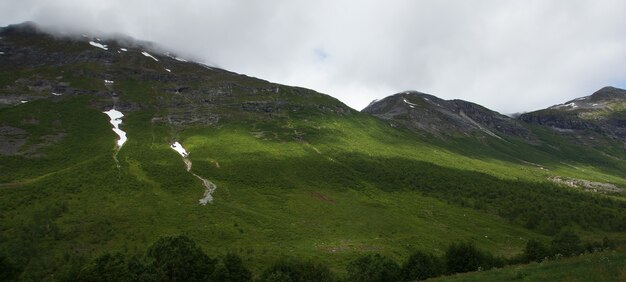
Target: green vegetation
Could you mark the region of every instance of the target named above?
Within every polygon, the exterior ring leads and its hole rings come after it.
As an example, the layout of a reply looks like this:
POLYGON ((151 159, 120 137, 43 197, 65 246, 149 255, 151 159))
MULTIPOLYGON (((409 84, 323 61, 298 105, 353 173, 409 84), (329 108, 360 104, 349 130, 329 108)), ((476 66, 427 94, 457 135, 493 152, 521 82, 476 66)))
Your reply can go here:
MULTIPOLYGON (((606 238, 621 245, 626 239, 626 202, 623 195, 597 195, 551 184, 547 177, 559 175, 626 185, 624 161, 602 155, 598 149, 575 146, 538 129, 544 143, 531 145, 518 140, 429 139, 344 107, 335 99, 309 90, 288 87, 196 65, 160 60, 180 76, 178 81, 164 73, 161 64, 132 55, 132 50, 107 64, 79 63, 63 67, 0 72, 1 94, 19 78, 62 81, 80 90, 78 94, 36 100, 0 110, 0 127, 24 129, 24 145, 16 152, 0 156, 0 280, 52 280, 79 275, 85 280, 150 280, 157 276, 173 275, 186 280, 248 281, 251 277, 267 281, 325 281, 348 276, 360 280, 413 279, 437 276, 446 273, 500 267, 503 261, 539 261, 558 252, 565 255, 607 247, 609 243, 581 244, 606 238), (197 204, 205 192, 201 182, 185 169, 183 159, 168 146, 178 140, 190 153, 191 171, 217 184, 213 202, 205 206, 197 204), (112 107, 114 99, 125 115, 121 127, 130 138, 117 153, 115 147, 116 136, 103 110, 112 107), (219 115, 218 122, 170 123, 168 119, 205 117, 219 115), (115 76, 115 97, 109 94, 102 81, 104 71, 115 76), (445 262, 463 256, 462 268, 454 269, 445 262), (573 230, 580 238, 569 235, 562 230, 573 230)), ((33 92, 22 86, 10 90, 21 94, 33 92)), ((624 154, 617 149, 606 152, 620 157, 624 154)))
POLYGON ((452 281, 456 282, 467 281, 544 281, 548 282, 557 281, 624 281, 626 278, 626 253, 621 252, 607 252, 588 254, 575 257, 544 261, 540 263, 533 263, 526 265, 514 265, 494 270, 453 275, 437 278, 431 281, 452 281))
POLYGON ((378 254, 371 254, 356 259, 347 265, 347 280, 352 281, 365 282, 370 281, 374 282, 397 281, 401 279, 401 271, 400 267, 396 262, 389 258, 378 254))
MULTIPOLYGON (((66 271, 59 273, 57 279, 63 281, 220 281, 243 282, 253 281, 253 275, 239 256, 231 253, 219 258, 211 258, 191 239, 182 235, 161 237, 150 246, 143 256, 126 256, 120 253, 105 253, 86 263, 74 261, 67 264, 66 271)), ((468 242, 452 243, 441 257, 415 250, 401 266, 391 258, 375 253, 366 254, 351 261, 346 267, 345 275, 334 272, 325 265, 315 261, 291 257, 282 257, 257 274, 255 281, 361 281, 366 282, 405 281, 417 281, 447 275, 496 269, 490 273, 500 273, 505 264, 517 264, 516 268, 532 268, 535 262, 529 266, 520 266, 516 259, 506 261, 478 248, 473 244, 468 242)), ((550 260, 559 261, 564 257, 561 253, 555 253, 563 245, 580 247, 580 241, 574 233, 564 232, 553 238, 554 251, 542 260, 541 265, 550 260)), ((0 264, 4 281, 10 281, 16 279, 19 271, 7 258, 1 258, 0 264)), ((518 257, 528 260, 528 250, 537 246, 536 242, 529 241, 525 252, 518 257)), ((586 254, 601 254, 615 257, 605 248, 586 254)), ((527 275, 525 271, 518 271, 513 279, 523 279, 527 275)), ((611 270, 615 270, 609 259, 604 257, 611 270)), ((466 276, 450 276, 446 278, 453 279, 466 276)), ((576 253, 571 256, 584 255, 576 253)))

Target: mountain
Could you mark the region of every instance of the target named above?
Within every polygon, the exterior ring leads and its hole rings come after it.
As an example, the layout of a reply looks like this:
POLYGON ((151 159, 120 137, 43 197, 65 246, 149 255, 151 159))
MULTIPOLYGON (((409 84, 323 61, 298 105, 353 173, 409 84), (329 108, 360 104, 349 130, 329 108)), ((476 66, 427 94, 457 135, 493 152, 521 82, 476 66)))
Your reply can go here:
POLYGON ((588 96, 579 98, 538 111, 522 114, 519 119, 530 124, 537 124, 548 128, 563 135, 570 136, 572 140, 581 144, 593 145, 602 142, 606 139, 621 141, 626 149, 626 90, 613 87, 605 87, 588 96))
MULTIPOLYGON (((539 111, 522 114, 514 118, 502 115, 479 105, 461 100, 444 100, 435 96, 414 91, 401 92, 373 102, 361 111, 388 122, 391 126, 408 129, 424 140, 438 140, 439 144, 446 144, 447 148, 466 154, 506 160, 516 160, 542 168, 551 169, 547 164, 555 162, 563 164, 568 162, 585 163, 596 168, 604 167, 615 172, 625 169, 626 152, 624 148, 624 116, 626 112, 624 106, 626 91, 612 87, 606 87, 589 96, 580 98, 539 111)), ((570 173, 570 177, 577 178, 576 173, 570 173)))
POLYGON ((328 265, 333 272, 343 274, 348 263, 365 254, 378 253, 398 261, 406 259, 412 251, 418 250, 441 256, 449 245, 463 240, 495 255, 510 258, 519 254, 531 239, 548 244, 561 230, 572 229, 586 241, 596 241, 604 237, 619 243, 626 240, 626 207, 622 190, 626 185, 624 153, 609 146, 591 147, 573 143, 547 126, 519 122, 469 102, 440 100, 430 96, 405 94, 386 100, 386 106, 369 106, 379 114, 355 111, 330 96, 312 90, 278 84, 199 63, 163 49, 156 44, 115 36, 50 33, 31 23, 0 28, 0 232, 0 266, 16 265, 18 280, 72 280, 80 272, 119 256, 136 257, 135 264, 152 263, 144 254, 160 237, 185 234, 212 258, 236 253, 257 277, 275 262, 291 258, 328 265), (432 126, 419 120, 420 115, 433 122, 432 126), (415 134, 422 127, 428 129, 427 134, 415 134))
POLYGON ((434 96, 414 91, 407 91, 389 96, 379 101, 374 101, 361 111, 389 121, 397 122, 417 132, 425 132, 436 136, 449 135, 486 135, 498 138, 502 135, 530 140, 536 139, 531 132, 516 120, 476 104, 461 100, 444 100, 434 96))

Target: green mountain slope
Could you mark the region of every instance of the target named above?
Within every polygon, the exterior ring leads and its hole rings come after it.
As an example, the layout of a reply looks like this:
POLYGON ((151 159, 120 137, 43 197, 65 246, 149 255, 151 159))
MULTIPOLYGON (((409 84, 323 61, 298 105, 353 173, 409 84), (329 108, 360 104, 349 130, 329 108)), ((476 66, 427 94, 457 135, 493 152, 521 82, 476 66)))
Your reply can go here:
MULTIPOLYGON (((620 194, 589 193, 554 184, 547 179, 562 174, 624 186, 623 161, 596 155, 596 151, 582 147, 575 156, 569 154, 569 143, 558 149, 530 144, 522 140, 422 137, 364 113, 356 112, 332 97, 311 90, 280 85, 192 62, 130 40, 99 40, 89 37, 55 38, 39 32, 29 24, 4 28, 0 33, 0 105, 0 253, 10 257, 21 266, 23 279, 46 280, 102 253, 117 251, 131 255, 143 255, 148 245, 163 235, 185 234, 199 243, 210 256, 235 251, 257 272, 282 256, 299 257, 323 262, 339 271, 358 254, 376 252, 402 259, 415 249, 441 254, 450 243, 466 239, 498 255, 511 256, 519 253, 529 238, 543 241, 562 228, 573 228, 586 238, 597 239, 606 236, 618 241, 626 238, 626 203, 620 194), (129 138, 120 148, 108 116, 102 112, 112 108, 124 113, 120 127, 129 138), (170 146, 178 141, 190 154, 184 158, 170 146), (200 202, 209 192, 213 200, 204 206, 200 202), (210 192, 203 179, 217 186, 210 192), (542 160, 542 167, 530 162, 542 160)), ((546 132, 546 138, 561 138, 546 132)))

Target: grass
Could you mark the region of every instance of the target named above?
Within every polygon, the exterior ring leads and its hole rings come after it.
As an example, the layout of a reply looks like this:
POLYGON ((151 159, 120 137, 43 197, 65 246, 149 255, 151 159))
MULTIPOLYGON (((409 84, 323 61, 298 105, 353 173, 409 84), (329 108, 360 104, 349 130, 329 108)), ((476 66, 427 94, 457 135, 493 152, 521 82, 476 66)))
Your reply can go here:
POLYGON ((564 258, 554 261, 547 261, 540 263, 532 263, 528 265, 508 266, 501 269, 480 272, 476 272, 438 278, 429 280, 430 281, 536 281, 626 281, 626 253, 622 252, 614 252, 587 254, 576 257, 568 258, 564 258))
MULTIPOLYGON (((118 105, 132 104, 137 107, 124 113, 122 128, 129 138, 117 155, 117 164, 113 158, 116 136, 101 108, 112 104, 110 98, 92 93, 105 90, 101 80, 89 75, 103 71, 100 66, 89 64, 61 67, 65 80, 91 94, 36 101, 0 110, 0 125, 22 128, 30 133, 24 150, 31 148, 40 155, 0 156, 0 251, 23 266, 23 280, 50 280, 72 263, 81 263, 107 251, 140 256, 153 241, 164 235, 185 234, 198 242, 211 257, 235 251, 257 272, 282 257, 289 256, 321 261, 342 274, 347 263, 358 255, 373 252, 385 254, 401 262, 415 249, 439 255, 452 242, 471 241, 482 249, 506 257, 518 254, 529 238, 547 242, 549 232, 564 226, 574 228, 588 240, 607 236, 616 241, 626 240, 622 221, 626 204, 618 194, 610 197, 582 193, 549 184, 546 178, 555 174, 625 185, 623 163, 602 156, 597 149, 566 145, 558 150, 546 145, 529 145, 518 140, 478 141, 474 139, 436 140, 420 137, 369 116, 346 109, 334 99, 312 91, 278 85, 222 71, 198 71, 203 67, 160 60, 175 72, 192 79, 190 83, 196 90, 231 89, 230 95, 213 95, 210 101, 196 100, 195 94, 170 94, 166 90, 181 86, 174 82, 160 82, 152 78, 164 76, 162 66, 148 58, 131 56, 132 50, 119 57, 107 71, 128 75, 115 80, 115 90, 120 100, 118 105), (176 139, 191 153, 192 171, 218 185, 212 205, 197 204, 205 191, 199 180, 185 170, 182 158, 168 145, 176 139), (175 126, 156 119, 187 111, 200 114, 219 114, 222 119, 214 126, 175 126), (278 113, 242 110, 241 103, 262 101, 284 109, 278 113), (64 139, 39 146, 44 136, 64 133, 64 139), (127 70, 139 63, 145 77, 127 70), (251 91, 252 86, 266 90, 251 91)), ((16 73, 0 72, 0 86, 13 83, 16 73)), ((545 144, 566 144, 557 137, 541 131, 545 144)), ((46 78, 57 76, 54 70, 46 70, 46 78)), ((26 75, 37 75, 36 69, 26 75)))

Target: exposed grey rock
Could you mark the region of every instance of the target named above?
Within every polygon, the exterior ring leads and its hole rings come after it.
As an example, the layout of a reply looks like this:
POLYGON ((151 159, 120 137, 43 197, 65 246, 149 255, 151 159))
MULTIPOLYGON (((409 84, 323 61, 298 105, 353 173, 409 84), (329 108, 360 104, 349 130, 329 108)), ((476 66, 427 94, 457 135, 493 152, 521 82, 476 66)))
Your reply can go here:
POLYGON ((418 133, 427 133, 439 136, 446 135, 455 135, 459 134, 468 135, 474 134, 491 136, 496 138, 500 138, 505 136, 522 138, 533 142, 535 138, 530 131, 514 119, 500 114, 473 103, 461 100, 444 100, 431 95, 414 91, 406 91, 385 98, 379 101, 374 101, 362 111, 395 123, 399 123, 418 133))
POLYGON ((527 123, 538 124, 552 129, 560 133, 567 134, 582 144, 595 143, 593 140, 598 137, 607 137, 613 139, 620 140, 626 143, 626 90, 613 87, 605 87, 588 96, 568 101, 562 104, 556 105, 543 110, 522 114, 519 119, 527 123))

